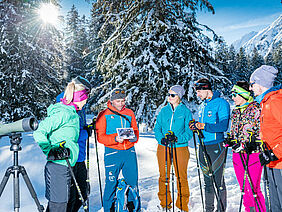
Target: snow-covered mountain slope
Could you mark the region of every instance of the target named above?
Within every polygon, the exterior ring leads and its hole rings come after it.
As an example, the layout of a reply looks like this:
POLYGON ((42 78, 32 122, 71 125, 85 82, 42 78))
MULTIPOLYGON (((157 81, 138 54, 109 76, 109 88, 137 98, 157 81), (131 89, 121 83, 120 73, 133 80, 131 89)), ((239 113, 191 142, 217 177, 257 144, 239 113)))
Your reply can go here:
POLYGON ((243 36, 238 40, 237 40, 234 42, 232 44, 237 52, 244 44, 245 44, 250 40, 256 35, 257 35, 258 32, 253 31, 249 33, 244 35, 245 36, 243 36))
POLYGON ((272 24, 259 32, 251 39, 246 43, 243 46, 249 55, 252 51, 255 46, 258 50, 258 51, 262 56, 266 56, 270 51, 278 45, 278 43, 282 41, 282 15, 280 15, 272 24))

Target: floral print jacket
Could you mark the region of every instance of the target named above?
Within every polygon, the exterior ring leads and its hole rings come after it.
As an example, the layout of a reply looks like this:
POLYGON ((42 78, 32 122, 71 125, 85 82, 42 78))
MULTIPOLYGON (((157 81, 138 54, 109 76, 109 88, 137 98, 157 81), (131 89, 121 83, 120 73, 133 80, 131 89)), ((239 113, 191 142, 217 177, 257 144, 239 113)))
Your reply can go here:
POLYGON ((230 134, 231 138, 235 139, 238 141, 236 142, 244 143, 249 140, 249 136, 248 131, 251 131, 255 137, 259 138, 260 128, 260 117, 261 109, 259 103, 252 101, 241 113, 241 109, 235 109, 232 111, 231 120, 231 127, 230 134))

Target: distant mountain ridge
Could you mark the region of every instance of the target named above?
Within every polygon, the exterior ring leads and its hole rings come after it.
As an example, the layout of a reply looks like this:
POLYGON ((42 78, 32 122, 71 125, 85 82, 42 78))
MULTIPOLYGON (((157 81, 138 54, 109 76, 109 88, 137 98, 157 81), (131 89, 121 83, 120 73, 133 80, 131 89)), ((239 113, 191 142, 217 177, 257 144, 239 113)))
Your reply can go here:
POLYGON ((263 56, 267 56, 269 52, 279 44, 282 40, 282 15, 280 15, 274 22, 264 29, 259 32, 255 34, 254 33, 254 32, 249 33, 244 36, 239 40, 234 42, 233 44, 236 50, 240 48, 240 47, 244 47, 247 54, 251 54, 255 46, 258 50, 259 54, 263 56))
POLYGON ((251 32, 247 34, 246 34, 238 40, 237 40, 234 42, 232 44, 237 52, 245 43, 246 43, 250 40, 256 35, 257 35, 258 32, 253 31, 251 32))

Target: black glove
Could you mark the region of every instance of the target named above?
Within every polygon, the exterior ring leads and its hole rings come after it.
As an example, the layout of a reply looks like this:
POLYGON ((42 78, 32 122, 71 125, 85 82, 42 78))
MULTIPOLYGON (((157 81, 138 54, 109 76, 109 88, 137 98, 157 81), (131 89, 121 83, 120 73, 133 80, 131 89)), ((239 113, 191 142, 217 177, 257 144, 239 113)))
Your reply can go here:
POLYGON ((47 160, 61 160, 68 159, 70 156, 70 149, 64 147, 65 141, 63 142, 61 142, 59 147, 54 147, 49 151, 48 155, 47 160))
POLYGON ((253 141, 251 142, 246 142, 245 145, 245 149, 246 153, 250 154, 251 153, 256 150, 258 150, 259 144, 257 142, 253 141))
POLYGON ((161 144, 165 145, 163 146, 168 146, 170 143, 168 139, 164 138, 161 139, 161 144))
POLYGON ((260 162, 262 166, 269 164, 271 161, 275 161, 279 159, 275 156, 275 155, 272 150, 266 150, 262 152, 259 155, 260 162))
POLYGON ((196 126, 197 121, 195 121, 194 119, 189 122, 189 127, 192 131, 199 130, 196 126))
POLYGON ((175 132, 169 131, 167 131, 169 132, 165 134, 165 138, 170 142, 168 143, 172 143, 177 142, 177 138, 174 133, 175 132))
POLYGON ((242 144, 243 143, 237 143, 233 145, 232 148, 233 152, 238 153, 243 150, 244 150, 244 148, 242 144))
POLYGON ((225 138, 223 142, 224 142, 226 148, 227 147, 233 147, 237 142, 238 141, 233 138, 231 138, 230 133, 227 133, 227 137, 225 138))
POLYGON ((84 129, 87 131, 89 138, 92 134, 92 132, 94 128, 92 124, 90 124, 83 127, 83 129, 84 129))

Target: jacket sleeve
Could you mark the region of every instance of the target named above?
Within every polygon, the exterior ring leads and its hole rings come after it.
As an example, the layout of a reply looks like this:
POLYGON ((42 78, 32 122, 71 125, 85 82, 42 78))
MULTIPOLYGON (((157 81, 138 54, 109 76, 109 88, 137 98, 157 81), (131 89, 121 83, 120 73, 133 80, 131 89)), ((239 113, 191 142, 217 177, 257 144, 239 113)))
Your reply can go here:
POLYGON ((224 101, 219 104, 217 112, 218 118, 218 122, 214 124, 206 123, 205 122, 205 126, 204 130, 208 132, 213 133, 223 132, 227 131, 229 123, 230 113, 230 106, 228 102, 226 101, 224 101))
POLYGON ((230 137, 232 138, 236 138, 235 135, 234 126, 235 128, 234 123, 235 120, 234 119, 235 115, 234 117, 234 111, 232 111, 231 121, 230 132, 230 137))
POLYGON ((103 144, 107 146, 115 145, 118 143, 115 141, 115 137, 117 136, 117 133, 111 134, 106 134, 107 123, 106 122, 105 112, 107 109, 99 113, 99 114, 97 118, 96 123, 97 136, 98 142, 103 144))
POLYGON ((33 136, 35 140, 39 145, 45 155, 48 155, 49 152, 52 147, 51 143, 48 138, 50 133, 59 128, 62 122, 63 122, 63 118, 67 115, 66 114, 62 114, 60 113, 55 116, 50 116, 46 117, 43 121, 41 121, 38 128, 33 134, 33 136))
POLYGON ((281 110, 282 100, 281 98, 279 99, 275 99, 271 101, 270 102, 270 112, 272 113, 272 117, 274 117, 274 119, 273 121, 278 128, 274 131, 276 132, 271 135, 271 143, 270 145, 275 155, 280 159, 282 158, 282 132, 282 112, 281 110))
POLYGON ((191 111, 187 108, 185 116, 185 122, 184 127, 185 125, 184 134, 183 132, 180 136, 179 134, 179 139, 181 139, 183 141, 187 141, 187 142, 192 138, 193 134, 194 133, 190 130, 189 125, 189 123, 192 119, 192 115, 191 111))
POLYGON ((161 123, 162 117, 162 110, 161 110, 157 117, 156 123, 154 128, 155 136, 156 140, 160 143, 162 138, 164 138, 165 135, 163 134, 162 129, 162 121, 161 123))

